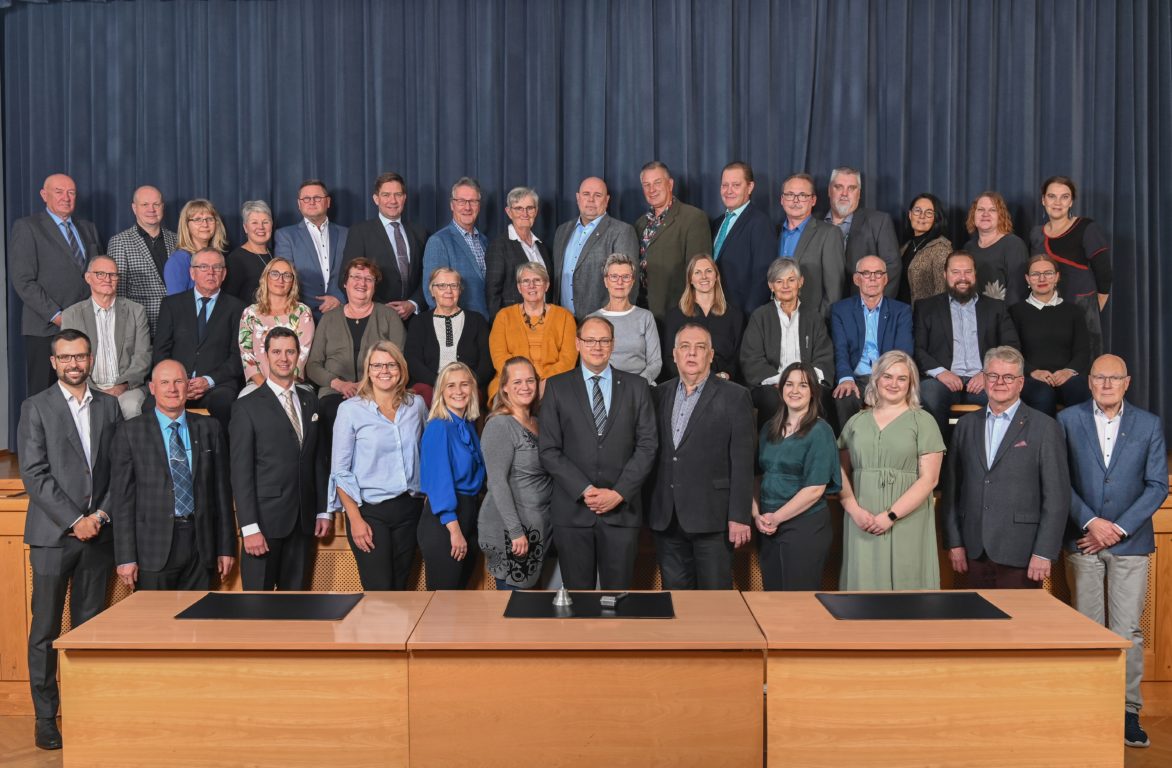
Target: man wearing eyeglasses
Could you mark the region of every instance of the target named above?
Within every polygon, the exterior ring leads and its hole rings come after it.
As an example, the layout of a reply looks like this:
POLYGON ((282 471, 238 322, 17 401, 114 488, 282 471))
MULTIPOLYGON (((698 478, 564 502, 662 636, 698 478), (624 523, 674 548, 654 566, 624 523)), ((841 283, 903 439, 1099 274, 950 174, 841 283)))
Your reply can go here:
POLYGON ((1024 359, 1017 349, 1003 346, 990 349, 984 356, 983 371, 989 404, 980 411, 967 414, 958 421, 950 443, 945 487, 941 502, 944 508, 945 541, 952 567, 957 574, 968 574, 967 587, 975 589, 1040 588, 1060 553, 1063 533, 1071 507, 1070 475, 1061 429, 1053 419, 1021 402, 1020 396, 1024 383, 1024 359))
POLYGON ((140 414, 146 395, 144 384, 149 370, 152 352, 146 311, 139 303, 116 295, 120 277, 115 260, 107 256, 97 256, 90 260, 84 277, 91 290, 90 298, 68 307, 62 314, 62 327, 80 330, 92 341, 92 370, 89 381, 90 387, 117 398, 124 417, 130 419, 140 414))
POLYGON ((795 173, 783 181, 780 202, 784 212, 779 242, 778 257, 794 260, 799 265, 804 281, 801 300, 806 307, 828 318, 831 305, 843 298, 845 279, 845 258, 841 233, 831 225, 813 218, 812 212, 817 200, 813 178, 805 173, 795 173))
POLYGON ((243 366, 238 345, 239 324, 244 308, 242 301, 220 290, 227 272, 223 255, 213 248, 204 248, 191 257, 190 274, 195 286, 193 290, 166 297, 161 303, 158 330, 154 345, 153 366, 166 359, 178 361, 188 373, 187 408, 206 408, 220 423, 227 435, 232 405, 240 391, 243 374, 243 366))
POLYGON ((1168 495, 1166 453, 1163 427, 1160 418, 1123 400, 1131 380, 1124 359, 1106 354, 1093 362, 1089 378, 1092 400, 1065 409, 1058 414, 1069 455, 1073 496, 1065 539, 1067 576, 1075 609, 1133 643, 1126 653, 1125 745, 1136 747, 1149 747, 1149 739, 1139 723, 1144 653, 1140 620, 1147 597, 1149 556, 1155 549, 1152 517, 1168 495))
POLYGON ((87 387, 91 360, 89 339, 82 332, 67 328, 50 341, 50 363, 59 383, 28 398, 22 405, 17 437, 21 477, 29 499, 24 535, 33 572, 28 657, 30 684, 36 718, 35 743, 41 749, 61 749, 61 735, 56 724, 60 698, 56 679, 57 657, 51 645, 60 633, 67 587, 71 586, 71 621, 74 628, 103 610, 106 590, 114 559, 109 513, 110 447, 117 426, 123 419, 116 399, 87 387))
MULTIPOLYGON (((430 276, 438 267, 447 267, 459 273, 464 284, 459 303, 462 309, 476 312, 487 319, 491 318, 488 311, 486 292, 486 281, 488 238, 477 229, 476 224, 480 212, 482 195, 479 183, 470 177, 461 177, 452 187, 449 201, 452 219, 449 225, 439 230, 428 240, 424 250, 423 275, 430 276)), ((431 309, 435 307, 435 298, 429 294, 424 297, 431 309)))
POLYGON ((635 222, 634 227, 639 240, 640 262, 637 273, 643 281, 641 306, 646 306, 661 326, 670 308, 677 304, 687 284, 686 266, 692 255, 712 253, 712 236, 707 216, 703 211, 674 197, 674 180, 665 164, 656 160, 644 165, 640 173, 640 184, 649 210, 635 222))
POLYGON ((302 182, 298 192, 297 203, 302 220, 296 224, 280 228, 275 233, 273 250, 274 256, 288 260, 295 266, 303 299, 311 307, 315 324, 320 318, 322 313, 338 307, 344 302, 344 295, 339 285, 339 275, 348 232, 346 228, 331 222, 328 217, 331 197, 325 183, 317 179, 310 179, 302 182))
POLYGON ((895 298, 900 281, 902 263, 892 220, 887 213, 868 208, 860 208, 862 185, 861 173, 856 169, 844 166, 834 169, 831 173, 828 192, 830 207, 825 216, 824 221, 838 227, 843 237, 847 275, 854 275, 857 263, 865 255, 878 255, 885 264, 888 272, 889 281, 885 291, 888 297, 895 298))
POLYGON ((131 207, 135 220, 135 225, 112 237, 108 243, 107 254, 115 261, 120 277, 117 288, 118 295, 136 302, 144 308, 151 333, 155 333, 160 302, 167 294, 163 273, 169 256, 177 247, 177 234, 163 226, 164 204, 162 194, 157 188, 148 185, 139 187, 133 194, 131 207))
POLYGON ((539 416, 539 448, 542 465, 555 480, 550 511, 564 585, 570 589, 594 589, 597 580, 603 590, 625 590, 631 587, 642 519, 642 486, 654 466, 658 442, 654 412, 649 387, 643 377, 617 370, 609 364, 614 344, 614 326, 603 317, 588 317, 579 327, 576 342, 582 365, 548 379, 539 416))

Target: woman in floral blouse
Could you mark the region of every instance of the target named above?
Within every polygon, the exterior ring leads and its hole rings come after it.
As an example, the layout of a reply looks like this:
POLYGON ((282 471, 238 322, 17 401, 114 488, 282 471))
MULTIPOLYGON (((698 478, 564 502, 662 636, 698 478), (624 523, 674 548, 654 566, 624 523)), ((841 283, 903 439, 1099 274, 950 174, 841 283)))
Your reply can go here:
POLYGON ((265 382, 268 372, 268 363, 263 351, 265 338, 270 330, 279 326, 293 330, 298 336, 300 347, 296 376, 300 380, 304 380, 305 366, 314 334, 314 326, 310 308, 299 301, 299 284, 295 269, 291 263, 281 258, 274 258, 264 267, 257 292, 257 302, 247 307, 241 317, 239 332, 239 346, 247 382, 240 394, 241 398, 265 382))

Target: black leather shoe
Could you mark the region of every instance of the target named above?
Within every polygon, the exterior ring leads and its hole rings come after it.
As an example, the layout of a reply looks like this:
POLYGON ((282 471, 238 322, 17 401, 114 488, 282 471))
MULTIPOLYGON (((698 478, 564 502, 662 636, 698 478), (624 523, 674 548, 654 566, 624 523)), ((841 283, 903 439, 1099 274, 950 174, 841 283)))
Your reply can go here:
POLYGON ((35 734, 35 743, 38 748, 46 750, 58 750, 62 748, 62 738, 55 719, 45 719, 39 718, 36 721, 35 734))

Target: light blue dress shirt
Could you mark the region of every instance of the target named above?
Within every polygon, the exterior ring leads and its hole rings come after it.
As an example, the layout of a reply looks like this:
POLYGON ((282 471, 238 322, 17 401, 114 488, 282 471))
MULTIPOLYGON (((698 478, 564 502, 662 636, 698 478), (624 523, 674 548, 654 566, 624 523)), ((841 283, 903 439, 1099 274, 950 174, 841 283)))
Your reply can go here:
POLYGON ((854 371, 855 375, 861 376, 870 375, 874 364, 879 355, 878 338, 878 324, 882 307, 882 299, 874 309, 869 309, 860 297, 865 323, 865 336, 863 348, 858 364, 854 371))
POLYGON ((334 427, 331 471, 327 501, 329 511, 334 512, 343 509, 337 490, 342 490, 359 505, 379 503, 409 492, 417 495, 420 489, 420 442, 427 415, 422 397, 414 396, 411 400, 400 405, 393 422, 382 415, 374 401, 357 397, 346 400, 339 407, 334 427))
POLYGON ((573 291, 573 277, 582 249, 601 221, 607 215, 605 213, 584 226, 579 217, 567 243, 560 280, 560 293, 561 305, 574 314, 573 291))
POLYGON ((985 442, 987 468, 991 468, 993 461, 1009 427, 1021 403, 1020 399, 999 415, 994 415, 991 409, 986 407, 985 442))
POLYGON ((591 371, 582 364, 579 368, 584 377, 588 404, 592 404, 593 400, 593 378, 596 374, 601 377, 599 383, 603 398, 605 410, 609 418, 611 409, 613 384, 613 368, 609 365, 601 372, 597 374, 591 371))

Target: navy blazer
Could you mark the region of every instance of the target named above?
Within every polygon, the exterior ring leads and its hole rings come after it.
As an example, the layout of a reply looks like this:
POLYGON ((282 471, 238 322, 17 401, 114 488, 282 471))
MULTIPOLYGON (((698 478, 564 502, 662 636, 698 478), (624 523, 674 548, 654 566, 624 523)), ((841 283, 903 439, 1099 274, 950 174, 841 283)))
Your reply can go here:
MULTIPOLYGON (((865 341, 865 323, 862 300, 857 296, 852 296, 832 304, 831 310, 831 332, 835 357, 835 384, 853 376, 862 354, 865 341)), ((914 351, 914 341, 911 306, 894 299, 884 298, 879 308, 877 341, 880 355, 892 350, 900 350, 912 355, 914 351)))
MULTIPOLYGON (((768 215, 750 202, 736 219, 726 235, 716 259, 726 299, 741 310, 745 316, 751 315, 756 308, 769 302, 771 297, 767 281, 768 268, 778 253, 778 238, 775 228, 768 215)), ((712 220, 712 232, 714 243, 724 220, 724 214, 712 220)))
POLYGON ((1064 434, 1069 457, 1072 501, 1065 539, 1066 549, 1076 551, 1076 541, 1084 535, 1086 526, 1094 516, 1115 523, 1128 534, 1107 551, 1115 555, 1147 555, 1154 551, 1153 515, 1168 495, 1168 479, 1164 433, 1160 418, 1129 403, 1125 403, 1110 466, 1104 465, 1093 415, 1093 400, 1066 408, 1057 415, 1064 434))
POLYGON ((297 224, 278 229, 275 234, 273 249, 274 256, 289 260, 297 272, 300 288, 300 297, 313 311, 315 321, 320 317, 316 296, 331 295, 344 304, 347 298, 338 284, 348 229, 329 221, 327 227, 329 238, 329 263, 330 277, 327 285, 323 277, 317 250, 302 218, 297 224))

